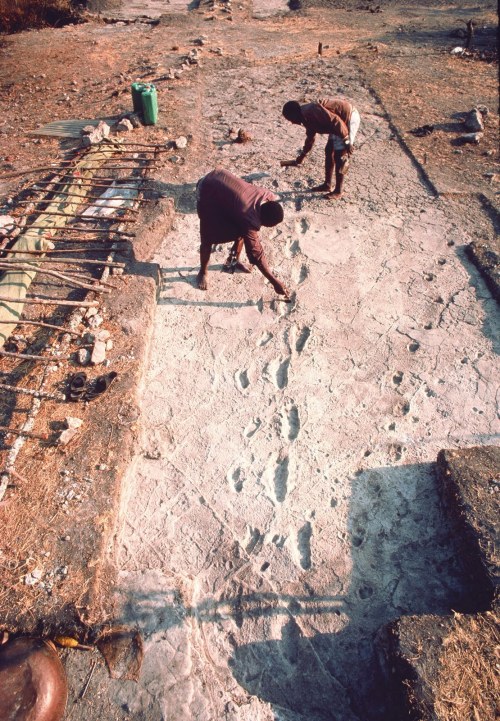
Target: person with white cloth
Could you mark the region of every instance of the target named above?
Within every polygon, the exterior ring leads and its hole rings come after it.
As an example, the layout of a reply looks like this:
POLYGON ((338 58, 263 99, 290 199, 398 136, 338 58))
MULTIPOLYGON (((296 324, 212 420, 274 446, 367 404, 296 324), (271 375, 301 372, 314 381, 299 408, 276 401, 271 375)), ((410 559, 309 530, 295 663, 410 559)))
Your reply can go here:
POLYGON ((328 141, 325 148, 325 182, 311 189, 315 192, 326 192, 326 199, 337 199, 342 197, 344 180, 349 164, 349 157, 353 154, 354 141, 360 125, 360 116, 358 111, 349 101, 342 99, 321 99, 316 102, 301 104, 296 101, 289 101, 283 106, 282 114, 291 123, 304 126, 306 130, 306 140, 300 153, 295 160, 281 162, 281 166, 299 166, 311 150, 315 141, 316 134, 328 134, 328 141), (332 190, 332 179, 335 171, 335 185, 332 190))

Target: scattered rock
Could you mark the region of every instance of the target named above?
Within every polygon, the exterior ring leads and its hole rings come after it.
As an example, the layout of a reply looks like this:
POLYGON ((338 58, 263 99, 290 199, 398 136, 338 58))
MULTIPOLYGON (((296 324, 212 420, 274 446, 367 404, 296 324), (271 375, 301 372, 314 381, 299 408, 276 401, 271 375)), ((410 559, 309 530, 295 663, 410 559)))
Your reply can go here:
POLYGON ((140 128, 142 125, 140 115, 137 113, 130 113, 127 117, 134 129, 135 128, 140 128))
POLYGON ((88 147, 92 145, 100 143, 104 139, 108 137, 110 132, 110 128, 108 124, 104 121, 100 121, 96 127, 92 126, 86 126, 82 131, 83 135, 82 142, 83 147, 88 147), (92 129, 87 133, 88 128, 92 129))
POLYGON ((90 360, 90 351, 87 349, 80 349, 78 352, 78 363, 83 366, 85 366, 89 364, 90 360))
POLYGON ((96 339, 93 347, 90 361, 92 365, 98 365, 104 362, 106 358, 106 342, 101 340, 96 339))
POLYGON ((183 149, 187 147, 188 141, 186 137, 184 136, 179 136, 174 142, 174 147, 177 149, 183 149))
POLYGON ((89 327, 95 329, 99 327, 102 324, 103 320, 102 316, 98 314, 95 315, 89 319, 88 323, 89 327))
POLYGON ((133 124, 131 122, 128 118, 122 118, 116 125, 116 130, 119 132, 129 132, 133 130, 134 128, 133 124))
POLYGON ((77 434, 80 427, 83 423, 82 419, 71 417, 67 417, 65 421, 67 428, 60 433, 58 440, 59 445, 67 445, 77 434))

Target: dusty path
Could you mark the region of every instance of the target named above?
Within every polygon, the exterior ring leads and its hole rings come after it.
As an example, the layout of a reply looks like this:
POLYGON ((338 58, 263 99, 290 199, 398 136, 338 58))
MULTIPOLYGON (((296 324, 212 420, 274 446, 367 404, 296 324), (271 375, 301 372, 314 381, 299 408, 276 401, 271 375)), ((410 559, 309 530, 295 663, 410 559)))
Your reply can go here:
POLYGON ((140 683, 101 680, 92 701, 92 717, 180 721, 368 721, 389 719, 376 670, 372 637, 381 624, 404 613, 442 612, 459 605, 464 589, 455 561, 456 550, 438 503, 433 465, 439 448, 491 443, 499 432, 493 391, 496 373, 494 301, 457 246, 468 241, 443 200, 436 199, 421 181, 417 169, 405 155, 350 59, 342 58, 326 77, 318 65, 263 64, 252 69, 220 71, 205 78, 190 112, 199 119, 192 143, 214 142, 201 167, 186 170, 185 184, 165 186, 179 201, 176 225, 157 253, 163 279, 143 400, 144 449, 130 476, 120 544, 118 597, 123 622, 137 624, 144 634, 146 651, 140 683), (230 276, 219 272, 226 253, 214 253, 207 294, 194 288, 198 242, 193 190, 197 178, 218 163, 282 194, 286 222, 263 237, 274 269, 294 291, 291 305, 279 302, 259 274, 230 276), (281 121, 278 110, 290 96, 348 94, 361 112, 362 124, 344 201, 330 204, 305 191, 322 177, 323 141, 302 169, 279 169, 278 159, 294 155, 303 133, 281 121), (242 146, 227 143, 227 129, 244 126, 256 140, 242 146))

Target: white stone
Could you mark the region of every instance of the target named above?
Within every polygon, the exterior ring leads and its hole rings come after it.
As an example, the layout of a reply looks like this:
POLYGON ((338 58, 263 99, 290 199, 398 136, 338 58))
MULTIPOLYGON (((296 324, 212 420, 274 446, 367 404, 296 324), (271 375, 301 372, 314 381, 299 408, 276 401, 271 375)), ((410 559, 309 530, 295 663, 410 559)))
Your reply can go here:
POLYGON ((103 363, 106 357, 106 343, 100 340, 96 340, 93 347, 90 361, 92 365, 97 365, 103 363))

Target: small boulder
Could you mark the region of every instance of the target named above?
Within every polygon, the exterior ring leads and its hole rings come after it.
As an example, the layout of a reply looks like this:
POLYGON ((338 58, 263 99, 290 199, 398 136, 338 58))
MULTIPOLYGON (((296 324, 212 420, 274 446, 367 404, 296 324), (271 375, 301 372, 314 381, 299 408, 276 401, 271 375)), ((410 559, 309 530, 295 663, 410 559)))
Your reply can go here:
POLYGON ((179 136, 174 142, 174 147, 177 149, 183 149, 187 147, 188 141, 186 137, 184 136, 179 136))
POLYGON ((93 347, 90 361, 92 365, 98 365, 104 362, 106 358, 106 341, 100 340, 96 340, 93 347))
POLYGON ((133 130, 134 128, 133 124, 131 122, 128 118, 122 118, 116 125, 116 130, 119 132, 129 132, 133 130))

